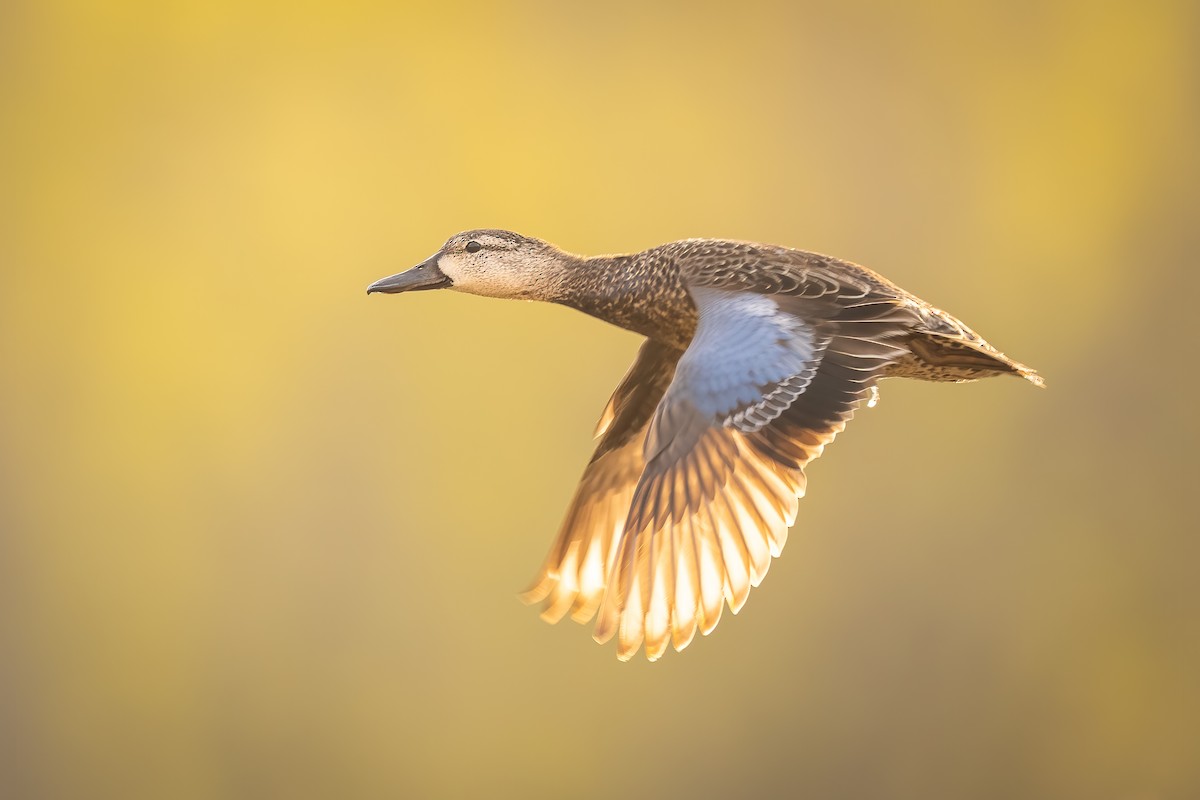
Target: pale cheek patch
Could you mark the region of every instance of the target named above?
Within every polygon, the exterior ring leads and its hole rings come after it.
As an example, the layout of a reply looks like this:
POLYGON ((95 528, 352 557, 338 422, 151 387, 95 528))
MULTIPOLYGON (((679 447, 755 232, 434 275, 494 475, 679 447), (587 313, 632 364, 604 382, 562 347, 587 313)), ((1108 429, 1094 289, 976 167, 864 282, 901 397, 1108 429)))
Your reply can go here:
POLYGON ((500 298, 536 297, 542 273, 538 270, 536 261, 530 261, 526 256, 507 251, 499 251, 474 255, 455 254, 444 258, 443 272, 453 281, 453 288, 467 293, 500 298))
POLYGON ((438 259, 438 267, 444 275, 451 279, 453 283, 453 288, 462 290, 470 282, 458 255, 446 255, 438 259))

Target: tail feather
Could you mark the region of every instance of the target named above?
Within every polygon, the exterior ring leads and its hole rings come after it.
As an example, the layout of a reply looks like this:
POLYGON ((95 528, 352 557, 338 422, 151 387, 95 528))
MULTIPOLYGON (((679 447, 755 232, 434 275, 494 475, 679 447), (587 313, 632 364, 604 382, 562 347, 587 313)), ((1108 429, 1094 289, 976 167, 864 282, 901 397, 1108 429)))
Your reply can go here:
POLYGON ((893 374, 900 377, 908 377, 944 381, 968 381, 999 374, 1011 374, 1024 378, 1036 386, 1044 388, 1046 382, 1035 370, 1007 356, 980 338, 971 339, 928 332, 911 337, 908 344, 912 355, 901 363, 893 374))

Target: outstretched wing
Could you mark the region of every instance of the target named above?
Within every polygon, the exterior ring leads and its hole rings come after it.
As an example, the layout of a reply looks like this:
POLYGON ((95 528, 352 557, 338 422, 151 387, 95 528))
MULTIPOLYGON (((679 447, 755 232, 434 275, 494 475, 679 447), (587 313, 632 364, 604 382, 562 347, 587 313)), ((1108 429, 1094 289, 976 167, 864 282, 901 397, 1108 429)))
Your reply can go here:
POLYGON ((699 311, 699 326, 649 424, 642 454, 644 466, 631 496, 619 550, 613 554, 608 587, 594 634, 599 642, 618 636, 618 658, 629 659, 644 641, 648 659, 658 659, 672 640, 677 651, 688 645, 698 629, 707 635, 718 623, 725 601, 736 614, 782 549, 805 487, 804 469, 842 429, 860 401, 868 397, 887 366, 908 352, 904 340, 911 313, 904 305, 875 297, 866 289, 833 302, 810 283, 786 295, 693 286, 690 291, 699 311))
POLYGON ((600 440, 570 504, 564 520, 539 573, 532 585, 520 596, 528 603, 544 602, 542 619, 557 623, 569 610, 574 620, 584 624, 595 615, 607 587, 635 487, 644 467, 643 446, 646 428, 673 375, 681 352, 648 339, 642 346, 635 361, 614 392, 595 430, 600 440))

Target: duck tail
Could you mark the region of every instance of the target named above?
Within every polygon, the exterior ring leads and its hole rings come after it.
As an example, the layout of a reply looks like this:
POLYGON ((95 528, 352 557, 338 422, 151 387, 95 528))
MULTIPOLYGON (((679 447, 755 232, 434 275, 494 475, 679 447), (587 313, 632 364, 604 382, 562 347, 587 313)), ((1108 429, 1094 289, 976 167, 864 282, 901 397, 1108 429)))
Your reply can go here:
POLYGON ((909 346, 919 365, 912 377, 954 381, 970 380, 1001 374, 1014 374, 1041 388, 1045 388, 1045 381, 1035 370, 1007 356, 974 334, 968 339, 965 335, 951 336, 939 333, 923 332, 909 340, 909 346))
POLYGON ((1039 388, 1046 388, 1046 383, 1044 378, 1035 370, 1019 362, 1011 361, 1011 368, 1013 373, 1023 378, 1039 388))

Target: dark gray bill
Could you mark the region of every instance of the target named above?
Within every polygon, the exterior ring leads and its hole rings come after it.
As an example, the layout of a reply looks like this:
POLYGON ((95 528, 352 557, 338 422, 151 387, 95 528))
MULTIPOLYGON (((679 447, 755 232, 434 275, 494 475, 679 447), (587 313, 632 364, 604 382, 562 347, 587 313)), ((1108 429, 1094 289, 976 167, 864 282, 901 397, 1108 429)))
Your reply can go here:
POLYGON ((367 289, 367 293, 398 293, 412 291, 428 290, 449 287, 452 283, 451 279, 441 272, 437 265, 437 256, 433 256, 420 264, 404 272, 381 279, 371 284, 367 289))

